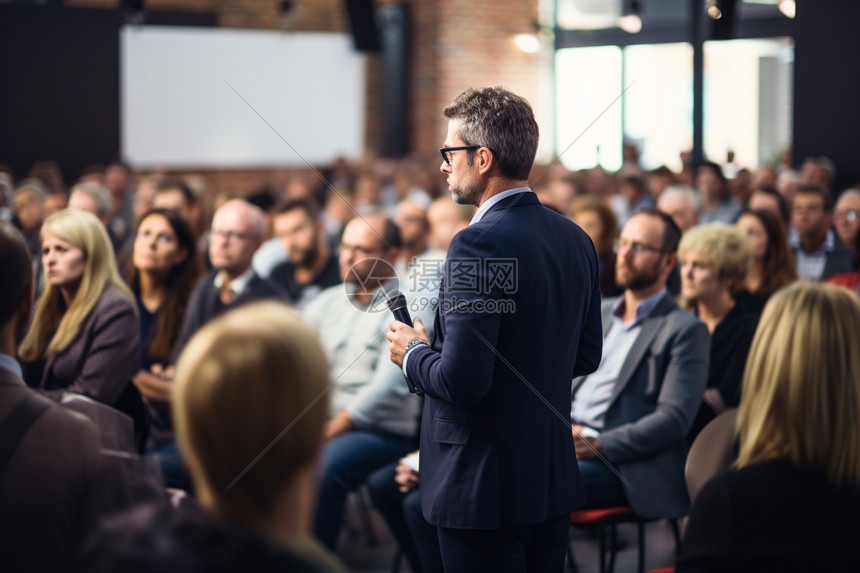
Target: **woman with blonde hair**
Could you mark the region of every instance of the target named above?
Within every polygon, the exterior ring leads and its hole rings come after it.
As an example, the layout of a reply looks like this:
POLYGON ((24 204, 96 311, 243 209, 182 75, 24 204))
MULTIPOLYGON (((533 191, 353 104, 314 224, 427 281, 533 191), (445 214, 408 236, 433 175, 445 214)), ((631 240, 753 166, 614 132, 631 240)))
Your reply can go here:
POLYGON ((64 392, 74 392, 119 409, 132 417, 139 445, 144 437, 145 420, 141 396, 130 380, 139 367, 139 327, 133 296, 119 275, 109 237, 103 224, 92 213, 66 208, 46 219, 41 231, 43 272, 45 279, 45 288, 38 302, 32 324, 19 350, 20 357, 32 367, 26 368, 28 385, 38 387, 56 399, 64 392))
POLYGON ((104 571, 150 571, 164 573, 187 571, 291 571, 307 573, 339 572, 344 569, 311 535, 318 461, 328 411, 329 365, 324 351, 313 331, 285 303, 261 302, 236 308, 215 319, 199 330, 185 347, 177 364, 172 403, 177 441, 188 464, 199 505, 168 511, 157 508, 142 509, 105 529, 103 537, 89 547, 82 569, 97 573, 104 571))
POLYGON ((738 412, 736 430, 740 453, 733 469, 712 479, 696 497, 677 571, 844 571, 857 569, 857 541, 860 537, 860 353, 856 350, 860 334, 860 300, 847 289, 803 281, 776 292, 766 306, 751 348, 743 382, 744 397, 738 412))
POLYGON ((708 422, 727 409, 738 405, 743 370, 758 318, 757 314, 735 300, 733 295, 742 289, 750 264, 751 254, 747 239, 737 228, 721 223, 712 223, 691 228, 682 237, 678 251, 681 280, 681 305, 690 308, 707 327, 711 335, 711 344, 708 380, 704 397, 689 435, 691 441, 708 422))

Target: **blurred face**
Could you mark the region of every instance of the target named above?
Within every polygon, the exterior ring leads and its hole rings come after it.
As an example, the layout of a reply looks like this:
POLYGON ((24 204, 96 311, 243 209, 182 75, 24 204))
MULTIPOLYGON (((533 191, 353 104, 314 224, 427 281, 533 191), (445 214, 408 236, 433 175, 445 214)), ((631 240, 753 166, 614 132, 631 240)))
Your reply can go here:
POLYGON ((602 247, 601 242, 604 229, 603 222, 599 215, 596 211, 588 210, 578 212, 574 217, 574 222, 582 228, 588 235, 591 239, 598 253, 602 247))
POLYGON ((77 209, 89 212, 101 219, 101 218, 96 200, 89 193, 78 190, 72 193, 69 200, 68 207, 73 209, 77 209))
POLYGON ((834 222, 837 233, 845 245, 853 248, 855 236, 860 228, 860 197, 849 197, 843 196, 838 200, 834 213, 834 222))
POLYGON ((229 204, 225 204, 218 210, 213 218, 211 229, 209 249, 210 260, 214 268, 225 272, 232 277, 236 277, 247 271, 250 266, 254 254, 263 239, 259 235, 259 230, 255 230, 253 218, 247 211, 229 204))
POLYGON ((124 197, 128 192, 130 185, 130 181, 129 174, 124 167, 117 165, 110 165, 105 172, 104 181, 105 187, 116 197, 124 197))
POLYGON ((400 230, 401 234, 401 238, 404 245, 411 248, 417 248, 424 244, 427 238, 428 231, 425 211, 416 205, 409 202, 405 202, 398 205, 395 222, 400 230))
POLYGON ((68 204, 68 196, 64 193, 51 193, 45 198, 44 205, 44 214, 45 220, 57 211, 67 208, 68 204))
POLYGON ((661 276, 661 271, 664 260, 669 254, 662 252, 663 244, 663 222, 654 216, 644 215, 636 215, 629 220, 622 231, 619 239, 616 266, 616 282, 620 287, 634 291, 643 290, 654 286, 661 280, 665 281, 665 276, 661 276))
POLYGON ((747 236, 751 248, 753 260, 758 261, 763 261, 768 248, 768 235, 763 223, 755 215, 745 214, 740 216, 736 223, 737 227, 747 236))
MULTIPOLYGON (((345 282, 364 284, 371 278, 383 278, 387 267, 378 261, 386 256, 386 249, 381 239, 367 223, 360 219, 355 219, 346 225, 341 241, 339 252, 340 275, 345 282)), ((379 286, 379 281, 373 281, 373 285, 368 283, 367 287, 371 290, 379 286)))
POLYGON ((429 243, 432 248, 447 251, 451 241, 456 233, 465 228, 467 223, 459 219, 457 211, 458 207, 452 203, 445 201, 446 202, 433 203, 428 210, 427 216, 430 227, 430 234, 429 243))
POLYGON ((153 199, 152 207, 157 208, 177 210, 184 219, 190 224, 194 224, 190 219, 191 215, 190 208, 182 191, 177 189, 167 189, 158 192, 153 199))
POLYGON ((83 251, 70 243, 46 232, 42 245, 42 263, 46 282, 50 285, 58 287, 75 287, 79 284, 83 274, 86 260, 83 251))
POLYGON ((154 273, 167 273, 176 265, 181 263, 188 254, 186 249, 180 247, 179 242, 171 226, 166 218, 160 215, 151 215, 142 221, 138 229, 133 248, 133 264, 139 270, 154 273))
POLYGON ((812 236, 823 235, 830 223, 830 218, 829 213, 825 210, 824 199, 819 195, 815 193, 797 193, 794 198, 791 218, 794 225, 801 235, 812 236))
MULTIPOLYGON (((469 150, 460 150, 451 152, 451 166, 444 161, 440 166, 441 172, 447 176, 447 182, 453 199, 456 203, 478 205, 482 191, 480 180, 478 176, 476 164, 473 160, 469 166, 469 150)), ((447 135, 442 147, 460 147, 466 145, 459 136, 459 130, 462 120, 449 120, 447 135)))
POLYGON ((699 251, 690 251, 681 261, 681 294, 686 298, 692 300, 708 299, 720 294, 725 287, 721 282, 716 271, 707 256, 699 251))
POLYGON ((774 214, 781 219, 783 216, 780 207, 779 200, 774 196, 770 194, 761 192, 754 192, 750 198, 748 206, 751 210, 755 210, 768 211, 774 214))
POLYGON ((683 195, 665 194, 659 197, 657 203, 658 209, 671 217, 683 232, 699 223, 700 215, 693 210, 687 197, 683 195))
POLYGON ((13 200, 13 204, 16 215, 23 228, 32 233, 37 233, 41 227, 44 220, 44 205, 38 194, 32 191, 26 191, 16 194, 13 200))
POLYGON ((316 261, 319 251, 317 236, 318 230, 316 224, 303 209, 297 208, 288 212, 277 215, 274 219, 274 233, 281 238, 291 263, 298 267, 309 267, 316 261))
POLYGON ((704 167, 699 169, 696 179, 696 187, 703 193, 705 197, 711 200, 721 199, 723 195, 723 186, 722 181, 714 171, 713 169, 704 167))

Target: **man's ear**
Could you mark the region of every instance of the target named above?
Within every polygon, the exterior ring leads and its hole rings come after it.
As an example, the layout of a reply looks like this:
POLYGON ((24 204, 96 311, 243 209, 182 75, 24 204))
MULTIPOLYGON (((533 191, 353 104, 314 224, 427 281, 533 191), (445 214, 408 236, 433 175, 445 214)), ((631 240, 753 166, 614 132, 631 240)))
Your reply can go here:
POLYGON ((491 171, 496 165, 495 157, 492 152, 487 147, 482 147, 475 152, 475 162, 477 162, 480 174, 485 174, 491 171))

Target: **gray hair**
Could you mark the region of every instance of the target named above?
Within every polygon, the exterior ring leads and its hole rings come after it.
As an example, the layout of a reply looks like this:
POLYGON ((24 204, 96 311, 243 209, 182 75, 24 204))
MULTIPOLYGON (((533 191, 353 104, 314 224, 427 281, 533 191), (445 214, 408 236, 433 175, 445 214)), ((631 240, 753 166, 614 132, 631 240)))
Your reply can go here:
POLYGON ((691 185, 678 183, 667 186, 661 194, 661 196, 674 197, 679 197, 683 196, 687 198, 688 204, 693 211, 700 214, 704 211, 704 202, 700 191, 691 185))
MULTIPOLYGON (((498 164, 501 175, 514 180, 527 180, 534 161, 539 141, 539 130, 532 108, 525 99, 501 87, 487 87, 479 89, 470 88, 457 95, 451 104, 443 110, 445 117, 463 121, 458 134, 465 144, 485 146, 491 150, 498 164)), ((471 163, 473 155, 471 151, 468 157, 471 163)))
POLYGON ((99 184, 95 183, 79 183, 72 187, 70 192, 70 196, 77 191, 88 194, 96 203, 98 210, 98 215, 101 219, 111 212, 112 204, 109 193, 106 188, 99 184))
POLYGON ((48 190, 41 180, 33 178, 29 178, 20 182, 16 188, 14 194, 17 195, 27 191, 31 191, 38 196, 39 200, 44 200, 48 194, 48 190))

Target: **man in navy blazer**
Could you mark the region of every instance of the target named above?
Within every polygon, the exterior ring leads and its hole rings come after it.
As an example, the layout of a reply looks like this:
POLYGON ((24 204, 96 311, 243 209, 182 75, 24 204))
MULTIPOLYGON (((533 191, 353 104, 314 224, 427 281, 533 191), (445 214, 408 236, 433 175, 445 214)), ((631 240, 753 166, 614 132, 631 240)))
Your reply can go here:
POLYGON ((577 225, 540 204, 527 182, 537 148, 538 128, 530 106, 524 99, 499 87, 464 90, 444 112, 449 121, 441 167, 455 202, 480 206, 469 226, 457 234, 450 245, 432 343, 419 319, 413 329, 395 320, 389 333, 392 361, 402 366, 411 390, 425 397, 420 440, 421 464, 420 493, 423 515, 437 529, 446 572, 505 571, 563 571, 569 514, 584 503, 568 420, 571 377, 593 372, 600 362, 602 343, 597 259, 592 243, 577 225))

